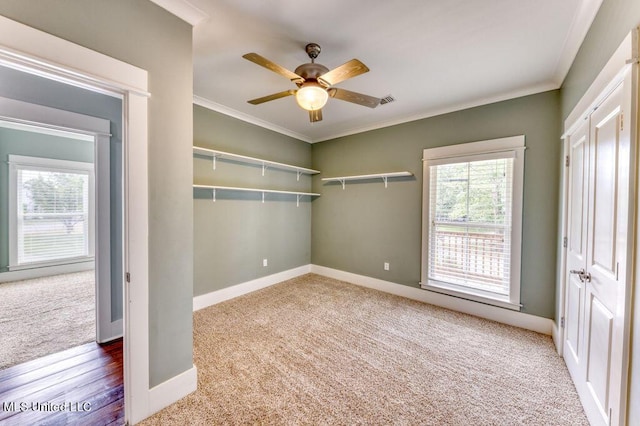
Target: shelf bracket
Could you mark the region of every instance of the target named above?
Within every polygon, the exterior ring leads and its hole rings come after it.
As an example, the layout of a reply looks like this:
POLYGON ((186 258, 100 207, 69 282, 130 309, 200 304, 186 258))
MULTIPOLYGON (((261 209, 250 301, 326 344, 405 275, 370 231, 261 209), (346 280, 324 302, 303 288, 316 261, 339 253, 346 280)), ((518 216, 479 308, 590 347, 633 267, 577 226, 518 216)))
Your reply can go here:
POLYGON ((382 180, 384 181, 385 188, 389 187, 388 186, 388 177, 386 176, 382 176, 382 180))
POLYGON ((302 196, 301 194, 297 194, 297 198, 296 207, 299 207, 300 200, 302 196))
POLYGON ((302 173, 300 170, 297 170, 297 181, 301 180, 300 179, 300 177, 302 173))
POLYGON ((345 181, 346 183, 345 179, 339 179, 339 181, 342 185, 342 189, 345 190, 345 181))
POLYGON ((214 187, 212 190, 212 198, 213 202, 216 202, 216 190, 214 187))
POLYGON ((266 202, 265 201, 265 193, 263 190, 262 195, 262 203, 266 202))
POLYGON ((212 158, 213 166, 213 170, 216 170, 216 164, 218 155, 216 154, 217 155, 213 155, 212 158))
POLYGON ((265 176, 265 172, 268 168, 268 166, 264 163, 262 163, 262 176, 265 176))

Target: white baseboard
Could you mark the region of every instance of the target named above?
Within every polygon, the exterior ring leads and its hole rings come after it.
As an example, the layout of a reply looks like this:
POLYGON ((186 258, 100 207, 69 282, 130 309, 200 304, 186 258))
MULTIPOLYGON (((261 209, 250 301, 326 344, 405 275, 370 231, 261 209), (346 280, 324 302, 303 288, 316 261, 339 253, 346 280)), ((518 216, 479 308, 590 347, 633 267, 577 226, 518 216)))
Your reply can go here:
POLYGON ((192 368, 150 389, 149 390, 149 412, 147 417, 152 415, 157 412, 181 399, 193 392, 197 389, 197 369, 194 364, 192 368))
POLYGON ((317 274, 400 296, 487 319, 548 335, 552 334, 554 322, 550 319, 540 317, 507 309, 491 306, 421 289, 352 273, 312 264, 311 273, 317 274))
POLYGON ((211 292, 206 294, 194 297, 193 302, 193 310, 196 311, 213 305, 275 284, 306 274, 310 272, 310 265, 304 265, 299 267, 256 279, 211 292))
POLYGON ((36 278, 56 275, 83 271, 95 269, 95 261, 90 261, 88 262, 80 262, 61 265, 25 269, 0 273, 0 283, 7 282, 24 280, 36 278))

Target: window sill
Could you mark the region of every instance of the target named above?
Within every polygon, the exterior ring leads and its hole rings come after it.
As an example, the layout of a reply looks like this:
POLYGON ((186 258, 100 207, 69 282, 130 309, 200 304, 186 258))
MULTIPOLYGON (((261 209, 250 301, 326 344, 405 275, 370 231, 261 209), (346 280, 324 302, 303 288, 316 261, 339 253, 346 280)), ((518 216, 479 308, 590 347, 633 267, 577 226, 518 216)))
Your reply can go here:
POLYGON ((420 283, 422 289, 439 293, 459 298, 490 305, 516 311, 520 311, 522 307, 521 304, 510 301, 508 297, 496 295, 495 296, 479 291, 475 292, 471 289, 468 291, 461 291, 458 287, 454 287, 441 282, 428 280, 430 281, 420 283))
POLYGON ((77 258, 72 258, 61 260, 42 262, 37 262, 29 263, 18 265, 11 265, 6 268, 10 271, 18 271, 39 268, 55 266, 60 266, 94 261, 94 257, 81 257, 77 258))

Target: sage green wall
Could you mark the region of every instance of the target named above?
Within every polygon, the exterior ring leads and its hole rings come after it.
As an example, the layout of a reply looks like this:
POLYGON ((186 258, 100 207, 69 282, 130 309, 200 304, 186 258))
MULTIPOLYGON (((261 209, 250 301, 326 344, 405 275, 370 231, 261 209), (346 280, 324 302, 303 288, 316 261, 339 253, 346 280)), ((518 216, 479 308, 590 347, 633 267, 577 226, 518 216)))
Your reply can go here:
POLYGON ((0 14, 15 20, 149 71, 149 90, 152 94, 148 104, 149 156, 149 331, 150 386, 154 386, 192 368, 193 225, 192 156, 192 27, 158 6, 146 0, 3 0, 0 4, 0 14))
MULTIPOLYGON (((562 110, 563 120, 567 117, 622 41, 631 30, 640 24, 640 0, 604 0, 598 13, 581 47, 561 88, 562 110)), ((640 425, 640 367, 640 287, 636 281, 634 290, 635 306, 632 319, 631 366, 630 376, 629 410, 628 425, 640 425)))
POLYGON ((9 174, 8 155, 22 155, 26 156, 93 163, 94 159, 94 143, 56 136, 5 128, 0 127, 0 262, 0 272, 6 272, 9 264, 9 211, 8 207, 9 193, 8 178, 9 174))
POLYGON ((322 176, 313 178, 313 190, 322 194, 313 204, 312 229, 312 263, 418 288, 420 279, 422 186, 422 149, 524 134, 526 138, 521 292, 522 312, 549 318, 554 315, 558 183, 559 175, 557 166, 561 147, 559 136, 559 91, 552 91, 539 94, 465 110, 323 142, 312 144, 313 168, 323 171, 322 176), (322 182, 320 177, 354 175, 403 170, 412 172, 415 178, 402 180, 389 179, 389 186, 386 190, 381 180, 356 183, 347 182, 345 191, 341 186, 322 182), (383 271, 383 262, 390 262, 390 271, 383 271))
MULTIPOLYGON (((265 276, 309 264, 311 247, 311 200, 305 196, 296 208, 296 196, 266 194, 264 204, 260 193, 250 193, 217 191, 216 202, 212 202, 212 192, 208 190, 194 190, 194 197, 194 295, 200 295, 265 276), (262 260, 268 258, 268 267, 263 267, 262 260)), ((311 164, 311 146, 306 143, 198 106, 194 106, 194 145, 308 168, 311 164)), ((296 172, 268 168, 262 177, 262 167, 218 158, 215 172, 210 157, 194 156, 194 183, 203 184, 311 192, 311 177, 303 174, 298 182, 296 172)))
POLYGON ((561 87, 561 105, 563 121, 567 117, 623 40, 632 29, 640 25, 640 0, 604 0, 591 26, 561 87))

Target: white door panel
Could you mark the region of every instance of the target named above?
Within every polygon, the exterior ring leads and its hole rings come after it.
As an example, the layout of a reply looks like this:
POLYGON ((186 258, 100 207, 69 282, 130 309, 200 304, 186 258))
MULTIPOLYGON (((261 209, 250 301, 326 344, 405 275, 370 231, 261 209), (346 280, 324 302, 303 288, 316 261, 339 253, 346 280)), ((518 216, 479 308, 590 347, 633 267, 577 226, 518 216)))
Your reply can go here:
POLYGON ((583 329, 582 325, 584 300, 584 284, 576 277, 573 275, 569 281, 568 288, 566 320, 565 335, 566 335, 565 352, 571 355, 572 359, 571 368, 575 368, 579 363, 579 356, 581 348, 582 337, 581 334, 583 329))
POLYGON ((586 343, 588 348, 586 367, 586 382, 593 399, 603 420, 607 419, 609 411, 610 369, 611 366, 610 359, 612 339, 613 317, 612 313, 592 295, 589 301, 587 310, 588 322, 586 343))
POLYGON ((582 362, 582 350, 584 334, 584 300, 585 284, 579 279, 578 275, 569 273, 572 270, 577 271, 586 268, 588 201, 588 182, 589 158, 589 124, 586 120, 575 132, 568 137, 570 165, 569 171, 568 204, 569 221, 568 226, 569 231, 567 249, 567 275, 566 280, 568 287, 565 301, 566 305, 565 338, 563 351, 569 371, 575 381, 584 376, 582 362))

